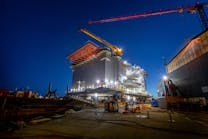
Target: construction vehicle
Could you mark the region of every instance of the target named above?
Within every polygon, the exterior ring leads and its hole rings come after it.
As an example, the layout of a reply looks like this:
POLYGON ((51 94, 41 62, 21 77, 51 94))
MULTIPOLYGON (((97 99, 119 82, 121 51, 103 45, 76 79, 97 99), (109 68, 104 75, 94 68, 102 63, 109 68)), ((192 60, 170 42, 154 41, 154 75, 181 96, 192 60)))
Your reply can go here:
POLYGON ((181 8, 172 9, 168 10, 163 10, 147 13, 130 15, 128 16, 122 16, 110 18, 98 20, 89 21, 89 24, 102 23, 110 22, 121 21, 126 20, 139 18, 152 16, 161 15, 172 13, 181 13, 185 11, 187 11, 189 13, 198 13, 199 17, 203 30, 204 30, 208 29, 208 19, 206 14, 204 8, 208 8, 208 4, 205 4, 197 3, 193 6, 181 8))
POLYGON ((111 100, 113 101, 107 101, 104 103, 104 107, 105 111, 110 112, 118 112, 118 103, 119 102, 115 101, 111 100))
POLYGON ((83 29, 80 29, 80 31, 93 38, 99 42, 103 44, 111 49, 114 55, 118 56, 122 56, 123 54, 123 50, 120 48, 116 46, 111 44, 108 42, 93 34, 86 29, 85 28, 81 28, 83 29))

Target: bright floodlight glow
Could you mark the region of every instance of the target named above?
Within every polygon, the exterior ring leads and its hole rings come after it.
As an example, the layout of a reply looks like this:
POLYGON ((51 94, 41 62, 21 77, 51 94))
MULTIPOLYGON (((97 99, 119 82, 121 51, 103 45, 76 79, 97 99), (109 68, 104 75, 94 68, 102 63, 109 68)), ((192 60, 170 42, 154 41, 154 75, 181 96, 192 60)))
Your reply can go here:
POLYGON ((117 49, 119 50, 117 51, 122 52, 122 49, 120 48, 117 49))
POLYGON ((168 77, 164 75, 163 78, 164 82, 165 81, 169 78, 168 77))
POLYGON ((97 97, 98 95, 99 94, 95 93, 94 96, 97 97))
POLYGON ((110 83, 113 84, 113 81, 111 79, 110 83))
POLYGON ((123 80, 127 80, 127 77, 125 76, 123 76, 123 80))
POLYGON ((96 80, 96 83, 99 84, 100 82, 100 80, 96 80))
POLYGON ((127 64, 128 62, 126 60, 122 63, 124 64, 127 64))
POLYGON ((105 79, 105 82, 108 83, 108 79, 105 79))
POLYGON ((130 100, 130 96, 127 96, 127 100, 130 100))

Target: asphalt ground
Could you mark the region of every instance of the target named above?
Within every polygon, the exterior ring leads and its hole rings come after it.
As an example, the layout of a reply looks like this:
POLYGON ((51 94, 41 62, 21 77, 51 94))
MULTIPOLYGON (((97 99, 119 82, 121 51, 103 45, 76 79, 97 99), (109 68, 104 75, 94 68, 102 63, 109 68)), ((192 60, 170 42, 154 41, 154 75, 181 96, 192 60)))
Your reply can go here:
POLYGON ((13 132, 9 132, 0 134, 0 138, 12 138, 21 139, 19 138, 27 139, 31 138, 38 139, 44 139, 48 138, 53 139, 79 139, 77 138, 86 139, 121 139, 125 138, 132 139, 142 139, 157 138, 164 139, 162 138, 175 139, 179 138, 198 139, 208 139, 208 113, 185 113, 171 112, 163 110, 157 108, 153 108, 150 110, 144 110, 139 113, 110 113, 106 112, 101 108, 97 109, 95 108, 93 109, 86 109, 76 112, 72 111, 68 111, 63 117, 59 118, 53 119, 49 121, 36 124, 27 124, 24 128, 17 130, 13 132), (170 115, 172 118, 171 120, 170 115))

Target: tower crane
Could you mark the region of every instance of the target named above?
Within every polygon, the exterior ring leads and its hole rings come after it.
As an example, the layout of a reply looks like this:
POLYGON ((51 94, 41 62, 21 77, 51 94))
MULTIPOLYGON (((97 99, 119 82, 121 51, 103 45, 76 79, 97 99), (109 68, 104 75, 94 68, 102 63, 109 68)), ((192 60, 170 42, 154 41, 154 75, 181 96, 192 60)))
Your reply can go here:
POLYGON ((120 48, 114 45, 113 45, 106 41, 97 36, 90 32, 86 29, 85 28, 81 28, 80 31, 93 38, 99 42, 110 48, 114 54, 114 55, 118 56, 122 56, 123 54, 123 50, 120 48))
POLYGON ((89 24, 101 23, 112 22, 126 20, 139 18, 153 16, 166 14, 173 13, 181 13, 185 11, 186 11, 190 13, 198 13, 199 18, 203 29, 205 30, 208 29, 208 19, 206 14, 204 8, 208 8, 208 4, 205 4, 197 3, 193 6, 181 8, 172 9, 168 10, 163 10, 147 13, 140 14, 140 13, 132 15, 124 16, 122 16, 110 18, 98 20, 95 20, 89 21, 89 24))

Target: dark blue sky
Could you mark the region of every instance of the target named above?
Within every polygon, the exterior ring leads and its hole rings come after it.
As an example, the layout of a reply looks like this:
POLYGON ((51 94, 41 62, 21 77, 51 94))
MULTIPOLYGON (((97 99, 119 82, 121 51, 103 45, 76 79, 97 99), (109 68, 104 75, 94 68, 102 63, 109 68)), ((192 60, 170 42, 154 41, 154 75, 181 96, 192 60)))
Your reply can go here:
MULTIPOLYGON (((71 85, 71 74, 70 63, 66 58, 67 55, 81 46, 88 40, 96 41, 83 34, 78 31, 81 27, 85 27, 102 38, 115 45, 117 45, 124 49, 124 59, 133 64, 139 65, 146 70, 148 74, 147 81, 147 89, 149 93, 156 95, 156 84, 161 78, 165 71, 163 64, 163 56, 170 60, 183 46, 189 39, 202 31, 202 29, 196 14, 190 14, 186 13, 182 14, 177 13, 118 22, 89 25, 88 20, 93 19, 97 19, 138 13, 149 12, 161 9, 169 9, 192 4, 199 0, 111 0, 22 0, 1 0, 0 5, 1 26, 0 31, 0 88, 7 88, 11 90, 22 87, 29 87, 43 94, 47 91, 48 82, 53 82, 53 89, 58 88, 58 96, 63 96, 67 85, 71 85)), ((208 2, 207 0, 201 0, 199 2, 208 2)))

